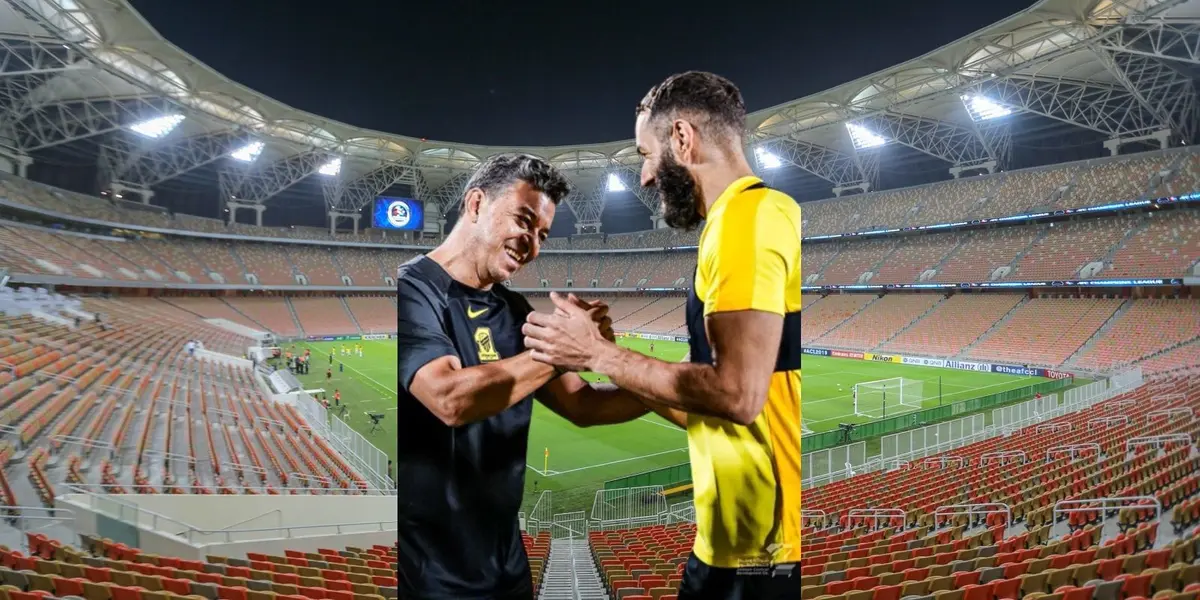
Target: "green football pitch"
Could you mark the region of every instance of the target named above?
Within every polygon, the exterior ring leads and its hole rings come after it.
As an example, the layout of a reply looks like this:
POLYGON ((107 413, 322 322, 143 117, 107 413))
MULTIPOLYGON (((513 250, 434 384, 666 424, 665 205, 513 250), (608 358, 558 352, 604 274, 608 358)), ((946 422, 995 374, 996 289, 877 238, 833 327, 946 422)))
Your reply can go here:
MULTIPOLYGON (((528 500, 542 490, 553 490, 555 512, 590 508, 593 495, 607 480, 688 462, 686 432, 653 414, 622 425, 579 429, 542 406, 535 404, 528 448, 526 488, 528 500)), ((1029 385, 1034 378, 845 359, 804 356, 802 414, 805 425, 814 432, 832 429, 845 422, 864 422, 870 419, 854 415, 852 390, 853 384, 899 377, 922 381, 925 407, 964 400, 1029 385)), ((326 389, 332 403, 334 389, 340 390, 348 409, 344 420, 394 460, 396 449, 395 418, 397 402, 396 381, 397 346, 394 340, 363 341, 364 357, 341 355, 341 342, 299 342, 297 348, 310 347, 313 353, 311 374, 299 377, 306 387, 326 389), (367 412, 385 413, 384 431, 371 434, 367 412), (332 380, 325 382, 330 352, 335 353, 332 380)), ((670 361, 680 361, 687 353, 686 343, 621 338, 622 345, 647 354, 653 342, 655 357, 670 361)))

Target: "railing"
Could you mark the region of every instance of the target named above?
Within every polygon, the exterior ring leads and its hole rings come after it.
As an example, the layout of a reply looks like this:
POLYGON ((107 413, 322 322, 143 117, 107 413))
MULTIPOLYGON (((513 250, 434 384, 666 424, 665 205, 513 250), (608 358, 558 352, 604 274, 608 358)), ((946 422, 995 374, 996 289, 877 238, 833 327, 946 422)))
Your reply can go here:
MULTIPOLYGON (((0 505, 0 519, 21 532, 33 532, 42 533, 50 537, 56 537, 55 533, 65 533, 64 538, 58 541, 73 545, 77 543, 73 524, 76 519, 75 512, 69 509, 61 508, 50 508, 38 506, 0 505), (56 524, 61 524, 70 531, 57 531, 51 528, 56 524)), ((22 543, 28 544, 28 538, 23 536, 22 543)))
MULTIPOLYGON (((1161 522, 1163 508, 1161 502, 1153 496, 1127 496, 1072 500, 1063 500, 1056 503, 1053 509, 1053 517, 1054 523, 1060 521, 1063 515, 1078 513, 1092 513, 1100 511, 1105 512, 1116 509, 1128 508, 1155 511, 1155 522, 1161 522)), ((1104 541, 1103 529, 1111 524, 1102 520, 1100 541, 1104 541)))
POLYGON ((1169 444, 1176 444, 1191 445, 1193 442, 1191 434, 1179 433, 1177 434, 1170 434, 1138 437, 1132 438, 1126 442, 1126 454, 1131 453, 1136 448, 1143 446, 1152 446, 1156 448, 1162 448, 1169 444))
MULTIPOLYGON (((976 412, 1019 399, 1052 392, 1072 385, 1070 379, 1045 381, 1015 389, 903 414, 858 425, 851 434, 850 441, 859 441, 883 436, 911 429, 920 426, 943 422, 957 415, 976 412)), ((802 447, 806 449, 819 450, 842 445, 846 440, 846 435, 841 429, 803 436, 802 447)))
POLYGON ((1045 462, 1048 463, 1053 462, 1055 456, 1062 454, 1068 454, 1069 460, 1074 461, 1082 457, 1089 452, 1094 453, 1097 461, 1101 460, 1102 451, 1099 443, 1082 443, 1078 444, 1072 444, 1062 445, 1050 448, 1046 451, 1045 462))
POLYGON ((1018 464, 1024 464, 1028 462, 1028 457, 1025 451, 999 451, 987 453, 980 456, 979 466, 986 466, 990 461, 994 460, 1003 465, 1009 463, 1010 459, 1017 459, 1018 464))
POLYGON ((1073 424, 1068 422, 1061 422, 1059 423, 1046 423, 1040 424, 1035 427, 1035 433, 1039 434, 1048 433, 1060 433, 1073 431, 1073 424))
POLYGON ((1011 508, 1007 503, 976 503, 974 504, 960 504, 937 507, 933 515, 935 527, 940 526, 939 518, 959 516, 966 516, 970 518, 980 515, 1001 514, 1005 515, 1005 528, 1013 524, 1011 508))
POLYGON ((549 531, 551 526, 553 517, 552 508, 552 494, 551 490, 543 490, 540 494, 529 514, 526 520, 526 531, 532 535, 536 535, 541 532, 549 531))
POLYGON ((591 512, 591 525, 593 530, 621 529, 658 524, 667 511, 666 499, 661 486, 647 486, 643 487, 615 490, 597 490, 591 512))
MULTIPOLYGON (((237 484, 227 484, 226 487, 260 495, 270 495, 272 491, 282 495, 290 495, 294 493, 305 495, 346 495, 353 496, 376 495, 394 495, 395 490, 374 488, 369 487, 363 488, 351 487, 347 488, 333 487, 328 488, 305 486, 260 486, 237 484)), ((111 490, 124 490, 127 494, 130 487, 114 484, 86 483, 70 484, 75 488, 93 493, 104 494, 112 494, 111 490)), ((252 473, 254 468, 247 465, 241 465, 241 469, 252 473)), ((189 484, 176 487, 188 488, 193 487, 189 484)), ((214 485, 200 487, 218 487, 214 485)))
POLYGON ((921 464, 923 469, 928 469, 932 467, 940 469, 944 469, 951 466, 961 468, 969 465, 969 459, 961 456, 938 456, 936 457, 926 458, 921 464))
POLYGON ((1157 419, 1172 420, 1179 418, 1185 418, 1190 421, 1196 417, 1193 409, 1184 407, 1178 407, 1152 411, 1146 414, 1146 420, 1148 423, 1157 419))
POLYGON ((333 415, 309 395, 302 392, 296 394, 297 408, 309 426, 319 435, 330 443, 363 476, 370 480, 376 488, 392 488, 388 473, 388 457, 364 437, 339 418, 333 415))
POLYGON ((685 523, 695 523, 696 519, 694 501, 685 501, 673 504, 668 508, 667 515, 665 520, 666 524, 685 523))
POLYGON ((852 529, 856 522, 868 521, 873 524, 868 528, 873 530, 888 526, 891 520, 898 518, 902 520, 906 519, 906 513, 903 509, 897 508, 883 508, 879 509, 850 509, 847 514, 848 524, 852 529))
POLYGON ((226 543, 267 539, 291 538, 318 535, 341 535, 353 533, 384 532, 398 530, 398 521, 372 521, 260 528, 223 529, 213 530, 203 529, 169 516, 141 507, 112 495, 96 494, 76 485, 66 485, 67 490, 81 497, 85 506, 98 513, 165 535, 172 535, 193 544, 226 543))
POLYGON ((1115 416, 1102 417, 1090 419, 1086 423, 1089 430, 1095 429, 1099 426, 1107 427, 1128 425, 1130 421, 1128 415, 1113 415, 1115 416))

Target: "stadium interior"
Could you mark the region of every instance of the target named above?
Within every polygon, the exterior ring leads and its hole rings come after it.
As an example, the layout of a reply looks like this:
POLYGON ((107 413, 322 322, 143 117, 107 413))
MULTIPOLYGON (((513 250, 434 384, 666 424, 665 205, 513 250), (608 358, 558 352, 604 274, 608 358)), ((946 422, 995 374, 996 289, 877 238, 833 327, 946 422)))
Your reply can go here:
MULTIPOLYGON (((25 84, 31 108, 2 106, 20 152, 0 150, 0 278, 0 596, 10 598, 271 600, 380 600, 397 598, 395 485, 388 454, 368 432, 325 409, 311 381, 267 366, 276 351, 395 338, 395 269, 440 242, 479 149, 416 146, 320 120, 323 131, 345 142, 328 228, 261 225, 268 198, 307 177, 320 177, 334 152, 291 108, 246 127, 250 102, 197 90, 178 95, 160 83, 183 53, 162 40, 134 60, 91 43, 124 17, 90 9, 103 3, 5 1, 0 26, 22 19, 39 33, 5 33, 1 52, 39 63, 36 76, 0 71, 0 80, 25 84), (153 204, 154 186, 216 160, 244 163, 251 130, 268 164, 234 181, 221 171, 228 221, 175 212, 153 204), (35 181, 25 169, 43 147, 99 136, 106 183, 92 194, 35 181), (427 227, 412 233, 359 225, 362 209, 396 185, 426 206, 427 227), (179 146, 136 150, 134 123, 165 108, 181 111, 160 137, 179 146), (64 74, 39 52, 56 45, 79 47, 87 75, 64 74), (256 213, 257 225, 236 221, 239 209, 256 213), (132 100, 119 93, 132 85, 148 93, 132 100), (79 107, 115 107, 98 117, 79 107), (55 84, 76 76, 92 87, 55 84)), ((804 439, 802 600, 1088 600, 1195 599, 1200 592, 1200 175, 1197 133, 1195 74, 1200 2, 1087 3, 1096 30, 1077 38, 1058 30, 1030 30, 1020 15, 982 33, 1022 49, 1007 55, 968 39, 954 46, 975 65, 1005 60, 998 83, 969 90, 997 94, 1012 111, 1036 113, 1109 134, 1106 156, 1005 171, 988 141, 1003 124, 973 119, 964 84, 930 85, 930 69, 903 65, 859 87, 866 122, 909 147, 935 152, 905 132, 904 106, 919 129, 941 118, 942 148, 960 144, 951 180, 872 191, 869 173, 847 173, 850 155, 869 163, 870 147, 837 150, 777 129, 784 118, 816 130, 811 104, 754 118, 757 166, 769 184, 780 161, 826 180, 830 198, 804 203, 803 346, 811 356, 836 360, 853 386, 855 359, 1072 381, 1050 393, 956 404, 952 411, 931 395, 902 422, 819 431, 804 439), (1186 94, 1167 75, 1039 86, 1040 72, 1102 47, 1110 69, 1184 72, 1186 94), (1082 117, 1069 85, 1119 87, 1130 103, 1082 117), (1157 104, 1159 92, 1186 96, 1187 102, 1157 104), (955 104, 967 121, 952 123, 946 104, 955 104), (1160 41, 1182 39, 1188 58, 1160 41)), ((689 475, 632 472, 638 485, 589 489, 588 511, 559 511, 550 488, 531 495, 520 520, 540 599, 674 600, 695 529, 689 475)), ((638 165, 625 144, 582 148, 554 160, 593 193, 570 206, 578 234, 548 239, 539 257, 508 283, 544 310, 550 291, 570 291, 609 303, 615 329, 633 340, 685 341, 684 304, 694 271, 697 236, 660 228, 610 235, 599 230, 604 191, 632 178, 638 165)), ((805 392, 804 402, 846 402, 805 392)), ((395 387, 372 380, 395 404, 395 387)))

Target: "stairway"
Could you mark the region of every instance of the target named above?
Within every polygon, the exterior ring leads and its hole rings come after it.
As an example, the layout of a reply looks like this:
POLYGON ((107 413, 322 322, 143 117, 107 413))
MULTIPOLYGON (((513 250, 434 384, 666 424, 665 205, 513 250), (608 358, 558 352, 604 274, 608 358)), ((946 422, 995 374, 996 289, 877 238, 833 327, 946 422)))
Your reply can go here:
POLYGON ((597 570, 586 540, 561 539, 551 541, 550 555, 538 600, 608 600, 609 597, 597 570))
POLYGON ((245 283, 249 283, 250 281, 247 275, 251 273, 243 259, 236 252, 232 244, 230 244, 225 247, 231 256, 232 256, 242 272, 243 281, 239 282, 226 282, 229 283, 235 283, 240 284, 245 283))
POLYGON ((1043 240, 1048 236, 1051 230, 1050 226, 1043 226, 1026 247, 1017 254, 1011 262, 1007 265, 1010 269, 1009 273, 1003 279, 1013 279, 1019 281, 1021 276, 1018 270, 1018 266, 1026 255, 1034 249, 1038 247, 1043 240))
POLYGON ((1128 228, 1123 236, 1113 247, 1109 249, 1105 255, 1097 260, 1103 264, 1104 268, 1093 277, 1102 277, 1104 273, 1108 268, 1111 263, 1113 258, 1119 251, 1125 247, 1129 240, 1150 226, 1151 220, 1148 216, 1144 216, 1138 219, 1138 223, 1133 227, 1128 228))
POLYGON ((954 358, 960 360, 967 356, 974 348, 1004 326, 1029 300, 1026 296, 1007 313, 977 339, 962 349, 954 358))
MULTIPOLYGON (((254 323, 260 327, 261 331, 275 333, 275 332, 260 322, 239 309, 233 304, 224 299, 220 300, 232 310, 248 320, 249 322, 254 323)), ((289 303, 289 309, 290 307, 290 301, 289 303)))
POLYGON ((613 323, 614 327, 615 326, 624 321, 626 326, 628 323, 628 319, 654 305, 666 297, 658 297, 645 305, 631 312, 613 323))
MULTIPOLYGON (((298 263, 293 259, 286 246, 281 250, 283 255, 290 268, 293 281, 293 283, 296 283, 296 277, 302 275, 308 278, 308 275, 300 268, 298 263)), ((323 252, 331 252, 327 249, 323 248, 318 248, 318 251, 323 252)))
MULTIPOLYGON (((347 271, 337 258, 337 252, 334 250, 330 250, 330 258, 331 262, 334 266, 339 277, 347 277, 347 271)), ((365 285, 361 284, 355 283, 355 285, 365 285)))
POLYGON ((291 317, 298 331, 303 335, 307 335, 303 328, 290 298, 285 298, 285 302, 288 308, 291 317))
POLYGON ((940 305, 946 300, 945 299, 933 304, 929 309, 914 319, 909 323, 895 333, 893 336, 889 337, 873 349, 873 351, 878 351, 885 346, 891 341, 895 339, 905 332, 910 329, 940 307, 940 305))
POLYGON ((345 297, 340 297, 340 302, 343 308, 350 319, 360 333, 370 333, 363 329, 361 325, 357 320, 351 309, 349 307, 345 297))
POLYGON ((845 319, 832 327, 818 338, 814 338, 811 343, 816 344, 820 344, 822 339, 826 336, 836 331, 858 315, 864 312, 874 303, 878 301, 881 297, 877 296, 867 303, 859 310, 851 314, 845 319))
POLYGON ((1115 324, 1134 304, 1134 300, 1130 299, 1124 302, 1096 332, 1086 342, 1064 361, 1063 365, 1069 365, 1090 350, 1098 341, 1104 337, 1107 333, 1115 324))

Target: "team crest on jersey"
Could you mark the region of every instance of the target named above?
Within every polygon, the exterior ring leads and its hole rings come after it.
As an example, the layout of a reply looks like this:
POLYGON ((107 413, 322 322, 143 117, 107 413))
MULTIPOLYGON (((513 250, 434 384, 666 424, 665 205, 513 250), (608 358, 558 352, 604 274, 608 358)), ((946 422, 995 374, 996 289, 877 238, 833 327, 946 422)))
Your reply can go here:
POLYGON ((489 362, 499 360, 499 355, 496 350, 491 330, 487 327, 477 327, 474 334, 474 339, 477 345, 478 357, 481 362, 489 362))

